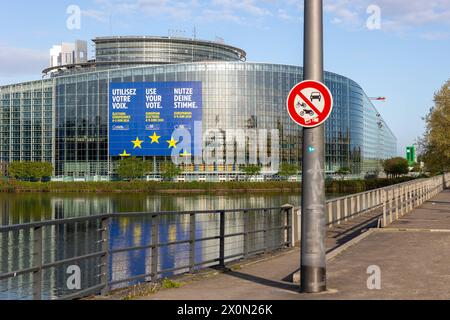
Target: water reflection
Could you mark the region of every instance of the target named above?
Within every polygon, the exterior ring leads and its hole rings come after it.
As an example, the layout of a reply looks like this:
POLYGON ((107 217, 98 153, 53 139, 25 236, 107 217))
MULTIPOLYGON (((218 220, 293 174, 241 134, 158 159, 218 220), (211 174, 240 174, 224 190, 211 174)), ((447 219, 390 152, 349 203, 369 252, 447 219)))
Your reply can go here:
MULTIPOLYGON (((287 203, 298 206, 301 198, 298 194, 221 195, 197 195, 191 196, 132 194, 40 194, 0 194, 0 225, 12 225, 35 221, 68 218, 108 213, 211 210, 224 209, 279 207, 287 203)), ((93 221, 60 226, 44 227, 43 232, 43 262, 48 263, 101 250, 101 221, 93 221)), ((0 234, 0 273, 11 272, 31 266, 33 250, 32 234, 30 230, 0 234)), ((152 237, 152 226, 150 216, 141 218, 116 218, 112 220, 110 228, 110 249, 115 249, 148 245, 152 237)), ((112 282, 137 275, 150 274, 153 261, 151 248, 113 254, 110 258, 110 273, 112 282)), ((158 238, 160 243, 189 240, 190 234, 190 215, 168 215, 161 217, 158 227, 158 238)), ((189 243, 162 247, 158 249, 158 270, 170 270, 163 273, 163 277, 173 274, 172 268, 182 272, 188 271, 189 257, 189 243)), ((67 268, 70 264, 66 264, 46 270, 43 274, 43 299, 49 299, 71 293, 67 289, 66 282, 68 277, 67 268)), ((32 276, 24 275, 11 279, 0 281, 0 299, 30 299, 32 276)), ((205 214, 197 216, 195 223, 196 238, 215 237, 219 235, 219 214, 205 214)), ((78 264, 82 270, 82 289, 87 288, 100 283, 101 263, 100 258, 92 258, 78 264)), ((284 241, 282 231, 273 230, 269 232, 252 235, 249 239, 248 250, 253 251, 269 246, 275 247, 284 241)), ((218 259, 219 239, 196 243, 195 252, 195 263, 218 259)), ((259 213, 250 214, 249 219, 250 226, 253 230, 282 225, 281 216, 277 211, 263 216, 259 213)), ((226 234, 243 232, 243 212, 226 215, 226 234)), ((226 256, 241 254, 243 250, 243 236, 226 239, 226 256)))

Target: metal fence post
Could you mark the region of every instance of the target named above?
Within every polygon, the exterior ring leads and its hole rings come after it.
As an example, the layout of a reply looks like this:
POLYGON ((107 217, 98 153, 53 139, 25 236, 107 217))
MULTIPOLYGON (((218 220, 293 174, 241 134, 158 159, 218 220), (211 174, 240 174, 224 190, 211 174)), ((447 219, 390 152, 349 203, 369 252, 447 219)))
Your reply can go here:
POLYGON ((346 198, 342 201, 344 201, 344 221, 347 222, 348 220, 347 221, 348 211, 348 198, 346 198))
POLYGON ((395 198, 395 210, 396 220, 400 219, 399 218, 399 200, 400 192, 399 188, 395 188, 394 194, 395 198))
POLYGON ((291 230, 293 223, 292 225, 293 218, 292 220, 293 212, 293 206, 288 207, 290 208, 286 208, 286 239, 287 247, 292 247, 296 246, 292 244, 292 234, 291 230))
POLYGON ((269 226, 269 217, 268 212, 267 210, 263 210, 263 214, 264 230, 263 234, 264 238, 264 249, 265 253, 268 253, 269 251, 269 245, 268 236, 269 230, 268 232, 269 226))
POLYGON ((387 192, 389 191, 385 190, 384 189, 384 193, 382 195, 381 199, 383 203, 383 227, 386 227, 387 225, 387 192))
POLYGON ((350 202, 350 216, 352 217, 354 213, 354 198, 356 197, 352 196, 351 195, 350 202))
POLYGON ((151 246, 152 244, 152 248, 151 253, 152 251, 151 273, 152 277, 151 278, 152 282, 156 282, 158 279, 158 275, 159 253, 159 215, 155 214, 151 216, 152 236, 152 240, 151 246))
POLYGON ((188 272, 193 273, 195 272, 195 265, 196 259, 195 255, 196 239, 196 214, 191 212, 190 217, 190 245, 189 264, 190 267, 188 272))
POLYGON ((33 267, 37 268, 33 273, 33 300, 42 300, 42 256, 43 258, 42 249, 42 226, 33 228, 33 267))
POLYGON ((420 204, 423 204, 424 200, 424 183, 421 183, 420 186, 420 204))
POLYGON ((404 216, 405 212, 405 202, 406 198, 405 191, 405 186, 402 186, 401 189, 401 196, 400 200, 401 206, 401 216, 404 216))
POLYGON ((361 195, 357 195, 356 199, 357 201, 357 212, 355 212, 359 215, 361 211, 361 195))
POLYGON ((249 255, 249 214, 247 210, 246 210, 242 213, 244 214, 243 218, 244 222, 244 249, 243 251, 244 259, 247 259, 249 255))
POLYGON ((220 239, 219 258, 219 266, 221 267, 225 267, 225 213, 224 211, 220 211, 220 239))
POLYGON ((409 211, 409 186, 405 186, 405 213, 406 215, 409 211))
POLYGON ((330 203, 327 203, 327 207, 328 217, 329 228, 332 228, 334 224, 333 217, 332 202, 328 202, 330 203))
POLYGON ((394 191, 392 188, 388 193, 389 215, 389 222, 391 223, 393 222, 393 218, 394 208, 393 209, 394 201, 394 191))
POLYGON ((101 266, 100 270, 101 274, 100 279, 101 283, 105 285, 100 294, 104 296, 108 294, 110 290, 109 281, 110 276, 109 272, 110 248, 110 217, 101 219, 101 249, 103 253, 101 257, 101 266))
POLYGON ((337 224, 340 225, 341 223, 341 200, 337 200, 336 204, 337 206, 336 212, 337 224))
POLYGON ((408 202, 409 207, 409 211, 412 211, 413 209, 413 188, 414 187, 410 186, 408 188, 409 204, 408 202))
POLYGON ((418 198, 418 186, 416 183, 414 186, 414 208, 418 206, 419 199, 418 198))

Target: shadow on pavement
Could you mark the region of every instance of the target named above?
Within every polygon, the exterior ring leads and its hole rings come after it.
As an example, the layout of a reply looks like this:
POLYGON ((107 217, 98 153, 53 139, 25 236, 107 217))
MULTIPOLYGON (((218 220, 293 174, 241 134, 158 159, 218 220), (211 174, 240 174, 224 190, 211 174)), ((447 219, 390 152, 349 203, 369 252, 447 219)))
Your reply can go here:
POLYGON ((299 285, 293 284, 293 276, 297 271, 292 273, 288 276, 280 281, 277 281, 259 277, 257 276, 239 272, 228 269, 224 269, 224 274, 238 278, 244 280, 252 282, 266 286, 295 292, 299 292, 299 285))

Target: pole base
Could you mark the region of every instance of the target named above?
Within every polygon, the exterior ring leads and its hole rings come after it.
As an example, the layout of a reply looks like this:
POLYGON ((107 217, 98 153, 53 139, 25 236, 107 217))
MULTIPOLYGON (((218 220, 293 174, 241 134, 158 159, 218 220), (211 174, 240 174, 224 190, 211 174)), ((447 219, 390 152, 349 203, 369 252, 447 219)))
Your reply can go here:
POLYGON ((302 266, 301 269, 301 291, 304 293, 321 293, 327 291, 326 269, 322 267, 318 267, 302 266))

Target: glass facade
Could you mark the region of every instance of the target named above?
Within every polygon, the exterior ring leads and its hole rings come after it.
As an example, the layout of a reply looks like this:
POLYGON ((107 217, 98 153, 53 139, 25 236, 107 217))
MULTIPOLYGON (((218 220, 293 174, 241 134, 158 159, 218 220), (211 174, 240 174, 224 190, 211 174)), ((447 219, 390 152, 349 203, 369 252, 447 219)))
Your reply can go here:
MULTIPOLYGON (((296 66, 241 62, 246 52, 235 48, 207 42, 199 42, 197 48, 198 59, 209 61, 191 62, 192 56, 186 55, 190 47, 179 40, 178 47, 164 39, 147 41, 143 38, 97 38, 97 61, 109 62, 124 61, 139 63, 145 61, 146 65, 136 66, 123 65, 119 68, 105 69, 81 69, 70 75, 59 75, 45 80, 0 87, 0 159, 4 164, 14 161, 51 161, 55 168, 54 178, 67 179, 111 179, 114 175, 117 157, 108 157, 108 102, 109 82, 147 82, 202 81, 203 101, 203 131, 238 129, 249 131, 257 129, 278 129, 280 136, 280 162, 301 165, 302 129, 291 120, 286 110, 286 99, 292 87, 303 79, 303 68, 296 66), (160 61, 162 57, 171 59, 169 65, 160 61), (160 64, 147 65, 152 59, 160 64)), ((397 142, 395 137, 362 89, 356 82, 337 74, 325 72, 325 81, 334 96, 335 107, 326 125, 326 172, 330 174, 343 167, 349 167, 353 174, 361 176, 380 171, 382 160, 396 155, 397 142)), ((213 165, 183 165, 185 176, 198 179, 204 176, 239 174, 242 168, 236 165, 227 165, 221 160, 213 165)), ((158 176, 160 162, 167 160, 159 156, 146 159, 153 162, 153 175, 158 176)), ((246 160, 250 156, 247 149, 246 160)))
POLYGON ((36 161, 53 162, 54 114, 53 80, 44 80, 0 87, 0 158, 2 163, 9 163, 13 161, 36 161))
MULTIPOLYGON (((245 129, 278 129, 280 133, 280 162, 301 165, 301 142, 302 130, 291 121, 286 111, 286 98, 291 88, 303 79, 303 68, 294 66, 233 62, 206 62, 159 66, 127 68, 79 74, 1 88, 1 134, 2 142, 0 149, 2 162, 10 162, 16 160, 53 161, 55 166, 55 176, 80 178, 97 176, 109 177, 113 174, 115 158, 108 158, 108 82, 121 82, 201 81, 203 85, 203 129, 245 129), (55 127, 52 131, 53 119, 55 127)), ((331 173, 342 167, 350 167, 353 173, 361 175, 380 170, 380 160, 396 155, 396 139, 363 91, 355 82, 337 74, 326 72, 325 81, 332 92, 335 100, 335 109, 326 124, 326 172, 331 173)), ((213 173, 236 173, 240 168, 214 165, 210 166, 185 167, 186 172, 213 173)), ((157 158, 155 165, 155 174, 158 174, 158 163, 165 160, 157 158)))
POLYGON ((170 64, 187 62, 210 61, 240 61, 246 59, 246 54, 243 50, 220 43, 187 39, 152 37, 103 37, 94 39, 96 46, 96 63, 99 68, 110 68, 120 66, 124 64, 134 65, 143 64, 170 64))

